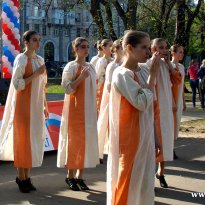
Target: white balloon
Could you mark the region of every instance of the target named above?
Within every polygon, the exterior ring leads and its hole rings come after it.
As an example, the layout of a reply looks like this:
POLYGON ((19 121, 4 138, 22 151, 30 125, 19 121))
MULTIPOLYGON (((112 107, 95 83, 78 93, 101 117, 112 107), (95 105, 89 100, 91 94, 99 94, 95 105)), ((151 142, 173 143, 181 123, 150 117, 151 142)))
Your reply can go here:
POLYGON ((7 40, 7 36, 4 34, 3 33, 2 38, 4 41, 7 40))
POLYGON ((15 46, 13 45, 11 45, 11 50, 14 51, 15 51, 15 46))
POLYGON ((8 60, 8 59, 4 54, 2 57, 2 62, 7 62, 8 60))
POLYGON ((15 13, 19 12, 18 11, 18 8, 15 6, 13 6, 12 9, 14 12, 15 13))
POLYGON ((20 13, 18 13, 20 12, 16 13, 16 17, 19 18, 20 17, 20 13))
POLYGON ((16 35, 15 36, 19 41, 20 39, 20 34, 18 34, 16 35))
POLYGON ((3 20, 5 17, 7 17, 6 13, 4 12, 2 12, 1 16, 3 20))
POLYGON ((12 66, 11 67, 10 66, 8 70, 12 75, 13 70, 12 66))
POLYGON ((14 2, 12 1, 10 1, 11 8, 12 7, 14 6, 14 2))
POLYGON ((3 23, 9 24, 7 23, 10 22, 8 18, 7 17, 7 16, 3 18, 3 23))
POLYGON ((10 65, 8 61, 6 61, 5 63, 4 61, 4 66, 8 68, 10 67, 10 65))
POLYGON ((16 56, 20 53, 20 52, 16 50, 14 52, 15 57, 16 56))
POLYGON ((14 27, 13 31, 16 35, 17 34, 19 33, 19 29, 15 28, 14 27))
POLYGON ((11 42, 7 39, 5 39, 4 42, 4 44, 9 45, 10 43, 11 42))
POLYGON ((8 25, 9 28, 12 29, 14 28, 14 24, 11 22, 9 22, 8 25))

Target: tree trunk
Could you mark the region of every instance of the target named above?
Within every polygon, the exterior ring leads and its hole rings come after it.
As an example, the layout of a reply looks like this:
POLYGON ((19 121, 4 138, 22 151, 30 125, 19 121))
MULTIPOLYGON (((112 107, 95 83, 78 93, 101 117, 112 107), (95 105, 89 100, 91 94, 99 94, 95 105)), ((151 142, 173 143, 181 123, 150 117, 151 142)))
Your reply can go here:
POLYGON ((111 9, 110 5, 111 6, 109 2, 104 0, 101 0, 101 1, 105 8, 106 14, 106 19, 108 26, 109 33, 112 40, 116 40, 117 38, 116 34, 113 27, 112 13, 111 9))
POLYGON ((195 18, 198 14, 200 9, 203 2, 203 0, 198 0, 198 4, 196 6, 195 10, 190 10, 190 9, 186 3, 186 1, 184 0, 178 0, 177 3, 177 8, 176 27, 176 33, 174 43, 179 44, 183 46, 187 49, 189 47, 189 43, 191 27, 193 23, 195 18), (186 22, 186 12, 188 16, 186 22))
POLYGON ((127 20, 127 29, 136 30, 137 22, 137 14, 138 0, 128 0, 127 10, 126 14, 127 20))
POLYGON ((186 32, 185 34, 186 30, 185 19, 186 15, 185 11, 186 9, 186 5, 185 0, 178 0, 177 3, 177 8, 176 25, 175 35, 174 44, 178 44, 184 46, 182 47, 186 47, 186 40, 187 42, 186 38, 187 38, 186 36, 186 32))
POLYGON ((90 12, 92 16, 94 21, 96 24, 98 28, 98 33, 99 31, 100 38, 107 38, 107 36, 104 26, 104 24, 101 12, 100 4, 100 0, 91 0, 91 7, 90 12))

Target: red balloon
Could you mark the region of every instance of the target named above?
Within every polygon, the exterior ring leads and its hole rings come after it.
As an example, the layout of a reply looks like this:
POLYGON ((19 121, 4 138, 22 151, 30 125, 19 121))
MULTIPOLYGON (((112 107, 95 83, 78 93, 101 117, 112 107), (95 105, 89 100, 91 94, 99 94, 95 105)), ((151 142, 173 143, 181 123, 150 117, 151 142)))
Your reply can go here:
POLYGON ((10 34, 7 36, 8 40, 12 41, 14 39, 14 35, 12 34, 10 34))
POLYGON ((11 73, 7 72, 8 73, 3 73, 3 78, 11 78, 12 77, 11 73))
POLYGON ((2 70, 3 73, 7 73, 8 72, 8 68, 7 67, 3 67, 2 70))
POLYGON ((7 28, 7 24, 2 23, 4 24, 2 24, 2 29, 6 29, 7 28))
POLYGON ((12 42, 13 45, 18 45, 19 44, 19 40, 15 39, 13 39, 12 42))
POLYGON ((17 0, 12 0, 15 6, 18 7, 20 6, 20 2, 17 0))

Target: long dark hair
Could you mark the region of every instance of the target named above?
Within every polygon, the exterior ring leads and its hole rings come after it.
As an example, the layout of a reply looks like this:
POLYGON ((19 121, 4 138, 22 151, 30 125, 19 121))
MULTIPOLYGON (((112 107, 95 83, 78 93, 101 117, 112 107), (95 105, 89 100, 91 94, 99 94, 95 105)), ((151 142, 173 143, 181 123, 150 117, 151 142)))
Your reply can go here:
POLYGON ((26 42, 24 41, 29 42, 31 38, 31 36, 35 35, 39 35, 39 33, 35 31, 27 30, 29 31, 27 31, 23 34, 22 41, 24 42, 26 42))

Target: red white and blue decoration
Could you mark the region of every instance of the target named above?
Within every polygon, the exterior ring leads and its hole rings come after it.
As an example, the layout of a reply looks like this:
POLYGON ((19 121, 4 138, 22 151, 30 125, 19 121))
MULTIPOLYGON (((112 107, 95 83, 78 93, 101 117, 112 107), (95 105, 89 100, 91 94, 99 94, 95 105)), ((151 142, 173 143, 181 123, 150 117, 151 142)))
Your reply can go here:
MULTIPOLYGON (((62 111, 63 107, 63 101, 58 101, 54 102, 48 102, 49 115, 49 119, 45 122, 46 129, 45 144, 44 151, 48 151, 57 150, 58 148, 58 144, 60 128, 62 111)), ((0 129, 1 127, 2 119, 4 110, 4 106, 0 106, 0 129)))
POLYGON ((12 74, 12 70, 15 57, 19 54, 20 50, 20 37, 19 30, 20 26, 19 21, 20 13, 19 15, 20 4, 19 0, 3 0, 2 5, 2 15, 1 13, 2 21, 2 28, 3 34, 2 36, 3 44, 2 48, 3 52, 2 60, 3 64, 2 69, 4 79, 5 78, 11 78, 12 74))

